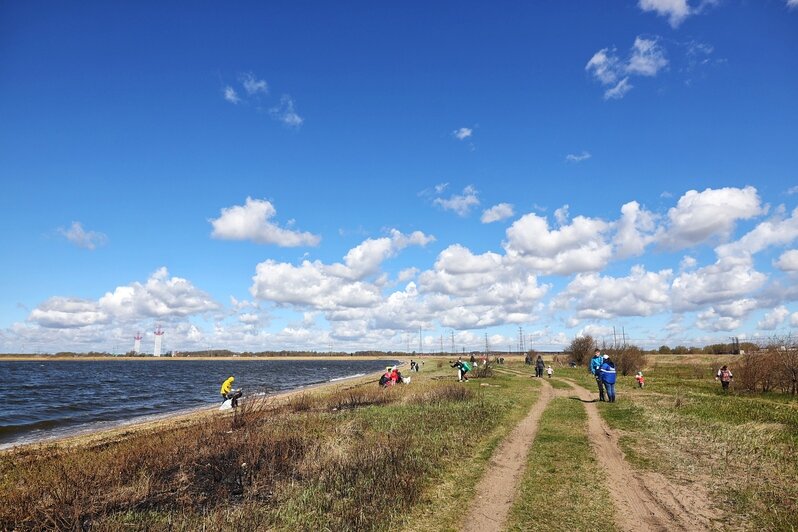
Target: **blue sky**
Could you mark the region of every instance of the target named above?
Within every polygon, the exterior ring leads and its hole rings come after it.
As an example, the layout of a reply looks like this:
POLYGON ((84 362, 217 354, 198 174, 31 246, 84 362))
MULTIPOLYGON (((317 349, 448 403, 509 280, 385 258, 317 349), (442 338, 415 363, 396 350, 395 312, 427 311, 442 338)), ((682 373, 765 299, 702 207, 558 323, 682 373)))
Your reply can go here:
POLYGON ((580 333, 610 339, 613 326, 642 346, 710 344, 732 336, 761 339, 798 328, 798 103, 798 1, 625 0, 612 2, 403 3, 394 5, 307 3, 170 4, 5 2, 0 7, 0 207, 4 219, 0 227, 0 351, 130 350, 136 331, 144 332, 143 349, 151 352, 155 326, 163 325, 165 349, 394 349, 417 348, 420 328, 425 352, 450 346, 453 331, 457 348, 484 348, 485 333, 494 349, 517 348, 519 326, 529 347, 559 349, 580 333))

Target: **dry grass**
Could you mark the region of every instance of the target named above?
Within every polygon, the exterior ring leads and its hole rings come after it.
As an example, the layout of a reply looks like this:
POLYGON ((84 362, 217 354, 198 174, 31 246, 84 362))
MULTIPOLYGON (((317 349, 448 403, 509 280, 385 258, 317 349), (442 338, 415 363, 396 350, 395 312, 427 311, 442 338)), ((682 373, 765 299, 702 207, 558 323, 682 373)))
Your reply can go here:
MULTIPOLYGON (((0 456, 0 530, 75 529, 193 529, 201 527, 255 529, 259 528, 361 530, 388 528, 385 507, 395 518, 417 501, 428 481, 430 468, 441 467, 453 459, 467 435, 458 411, 477 404, 473 393, 457 383, 431 383, 427 386, 384 388, 357 386, 326 394, 300 395, 281 407, 257 401, 245 402, 232 416, 211 418, 183 427, 136 434, 123 440, 85 448, 43 448, 10 452, 0 456)), ((469 423, 492 425, 498 421, 476 412, 469 423)))

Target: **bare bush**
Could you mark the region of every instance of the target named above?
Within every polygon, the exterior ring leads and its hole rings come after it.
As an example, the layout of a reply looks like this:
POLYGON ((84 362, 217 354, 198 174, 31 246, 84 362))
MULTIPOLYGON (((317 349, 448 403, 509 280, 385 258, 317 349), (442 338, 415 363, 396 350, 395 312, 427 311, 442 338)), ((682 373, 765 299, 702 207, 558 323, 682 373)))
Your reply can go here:
POLYGON ((596 348, 596 344, 592 336, 588 335, 581 337, 577 337, 573 339, 568 349, 572 359, 579 365, 585 365, 596 348))
POLYGON ((627 346, 607 349, 606 352, 610 355, 616 366, 617 372, 624 376, 632 375, 637 371, 644 369, 646 362, 646 357, 644 353, 639 347, 632 345, 625 345, 627 346))

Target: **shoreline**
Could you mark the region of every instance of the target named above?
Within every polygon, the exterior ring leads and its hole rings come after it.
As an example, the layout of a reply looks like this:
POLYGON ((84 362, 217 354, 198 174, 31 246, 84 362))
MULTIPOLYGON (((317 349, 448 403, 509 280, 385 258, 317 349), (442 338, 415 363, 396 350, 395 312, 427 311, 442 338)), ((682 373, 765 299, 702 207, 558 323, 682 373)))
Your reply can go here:
MULTIPOLYGON (((155 415, 158 417, 133 418, 108 427, 82 430, 75 433, 54 436, 49 438, 28 442, 10 443, 0 447, 0 455, 18 452, 36 451, 46 448, 60 449, 84 446, 88 447, 107 444, 123 440, 128 437, 148 432, 155 432, 177 428, 197 423, 213 415, 229 416, 233 414, 232 410, 220 412, 218 403, 213 406, 199 406, 193 409, 155 415)), ((264 396, 251 396, 253 400, 263 401, 263 405, 279 405, 280 402, 305 393, 316 393, 327 390, 331 390, 344 385, 359 386, 375 382, 383 372, 382 371, 361 375, 357 375, 305 386, 264 396)), ((405 367, 409 362, 397 356, 398 367, 405 367)), ((251 359, 262 359, 260 356, 251 359)), ((368 359, 381 357, 365 357, 368 359)))

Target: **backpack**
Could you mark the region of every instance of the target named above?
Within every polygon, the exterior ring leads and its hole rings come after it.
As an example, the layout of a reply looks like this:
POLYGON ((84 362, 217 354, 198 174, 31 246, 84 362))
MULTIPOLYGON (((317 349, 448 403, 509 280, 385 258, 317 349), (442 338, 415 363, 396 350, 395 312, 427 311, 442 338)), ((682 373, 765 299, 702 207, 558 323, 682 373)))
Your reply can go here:
POLYGON ((723 382, 730 382, 731 378, 731 372, 728 370, 721 370, 720 373, 720 380, 723 382))

